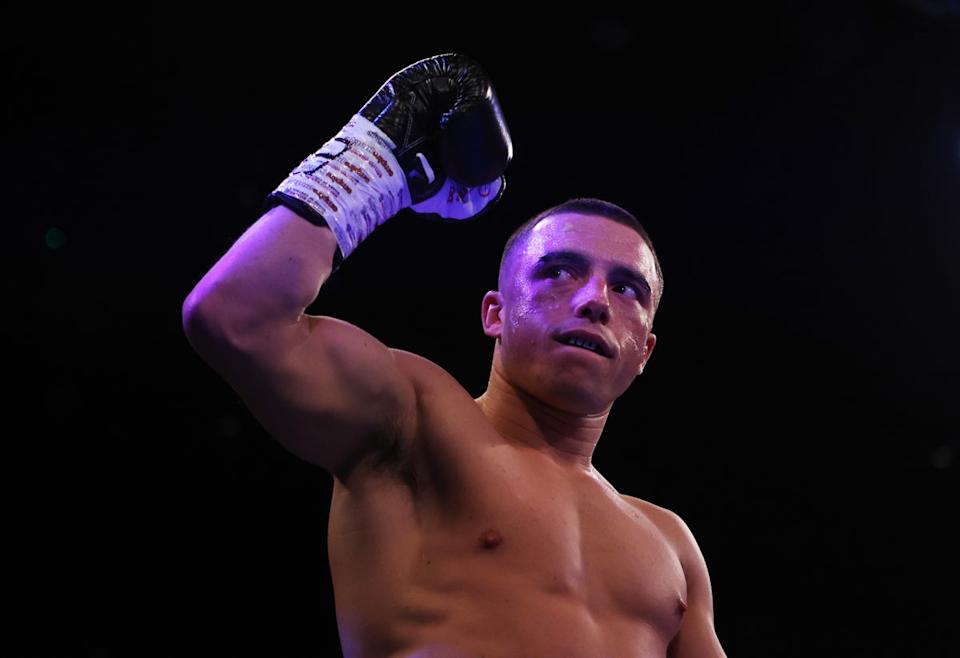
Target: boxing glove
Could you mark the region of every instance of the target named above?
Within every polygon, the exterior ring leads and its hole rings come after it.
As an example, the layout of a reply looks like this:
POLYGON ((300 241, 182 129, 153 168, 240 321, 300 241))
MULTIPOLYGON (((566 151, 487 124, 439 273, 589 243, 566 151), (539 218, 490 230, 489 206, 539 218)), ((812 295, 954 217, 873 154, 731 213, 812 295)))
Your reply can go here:
POLYGON ((450 53, 420 60, 393 75, 334 138, 303 160, 267 198, 264 211, 281 203, 314 224, 330 226, 340 247, 334 259, 334 271, 374 229, 404 208, 445 219, 461 220, 476 217, 499 200, 505 189, 505 170, 512 157, 512 142, 491 82, 480 66, 468 56, 450 53))

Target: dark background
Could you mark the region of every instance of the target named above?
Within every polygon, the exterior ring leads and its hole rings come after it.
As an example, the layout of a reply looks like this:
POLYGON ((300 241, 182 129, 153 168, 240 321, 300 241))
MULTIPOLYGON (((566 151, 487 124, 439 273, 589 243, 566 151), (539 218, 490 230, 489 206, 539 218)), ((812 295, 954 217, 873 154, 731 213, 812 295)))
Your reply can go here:
POLYGON ((500 251, 510 230, 538 211, 577 195, 610 199, 635 213, 651 233, 665 272, 665 293, 655 326, 658 348, 645 373, 614 406, 594 463, 619 490, 670 508, 683 516, 699 541, 712 575, 718 634, 729 656, 955 656, 957 599, 956 561, 960 292, 960 16, 957 2, 769 2, 608 10, 596 4, 517 15, 518 6, 332 10, 330 3, 182 11, 157 7, 141 15, 43 10, 7 21, 2 36, 7 226, 3 336, 8 347, 5 537, 8 642, 19 656, 340 655, 325 544, 331 476, 291 456, 269 438, 226 384, 190 348, 181 328, 181 304, 193 286, 259 215, 261 201, 303 157, 334 135, 391 74, 416 60, 448 51, 476 57, 494 81, 515 144, 505 197, 486 219, 461 225, 426 222, 405 210, 369 238, 324 287, 309 312, 336 316, 445 367, 476 397, 485 389, 493 346, 479 325, 480 297, 495 284, 500 251))

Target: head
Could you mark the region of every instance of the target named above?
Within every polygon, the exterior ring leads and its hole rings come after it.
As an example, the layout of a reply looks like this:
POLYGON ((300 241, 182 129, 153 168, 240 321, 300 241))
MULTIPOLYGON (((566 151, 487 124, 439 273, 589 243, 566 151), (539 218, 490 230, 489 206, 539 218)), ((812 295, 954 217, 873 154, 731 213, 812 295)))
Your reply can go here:
POLYGON ((581 413, 601 413, 641 374, 657 340, 651 328, 664 286, 660 266, 647 232, 629 212, 611 203, 595 199, 574 199, 542 212, 517 228, 505 244, 498 280, 499 290, 486 293, 481 308, 485 334, 496 339, 493 368, 510 384, 554 406, 581 413), (556 340, 572 331, 580 331, 601 338, 608 347, 604 356, 556 340))

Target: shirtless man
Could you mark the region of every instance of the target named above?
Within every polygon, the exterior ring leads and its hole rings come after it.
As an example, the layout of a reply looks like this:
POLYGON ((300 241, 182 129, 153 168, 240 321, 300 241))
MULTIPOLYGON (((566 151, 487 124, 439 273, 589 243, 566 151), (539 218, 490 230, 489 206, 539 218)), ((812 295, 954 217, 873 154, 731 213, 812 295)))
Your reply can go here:
POLYGON ((496 291, 485 293, 480 311, 484 332, 496 341, 487 392, 475 400, 443 368, 410 352, 389 348, 365 331, 338 319, 303 313, 339 264, 380 223, 403 208, 450 219, 476 217, 500 197, 511 152, 509 137, 488 79, 476 63, 458 54, 419 61, 393 76, 337 137, 303 162, 271 195, 272 206, 204 277, 183 303, 184 328, 193 347, 236 391, 267 430, 292 453, 329 471, 335 481, 327 534, 339 633, 346 658, 560 658, 715 658, 725 656, 714 631, 711 587, 704 559, 691 532, 676 513, 620 493, 594 469, 590 460, 612 405, 642 371, 657 341, 650 329, 663 287, 658 262, 646 233, 628 212, 602 200, 572 200, 532 218, 507 242, 496 291), (465 151, 482 162, 456 162, 465 151), (442 131, 436 118, 449 109, 442 131), (429 140, 421 141, 429 114, 429 140))

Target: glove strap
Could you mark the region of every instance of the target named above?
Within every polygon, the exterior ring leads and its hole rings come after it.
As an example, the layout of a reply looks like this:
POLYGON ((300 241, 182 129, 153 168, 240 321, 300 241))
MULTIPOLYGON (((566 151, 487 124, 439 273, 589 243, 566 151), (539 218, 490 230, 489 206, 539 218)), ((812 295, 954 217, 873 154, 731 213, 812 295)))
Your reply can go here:
POLYGON ((405 175, 392 151, 396 146, 390 138, 365 117, 356 113, 337 135, 314 153, 306 157, 267 198, 268 208, 281 203, 314 224, 330 226, 339 246, 340 258, 335 260, 334 271, 373 230, 411 203, 405 175))

